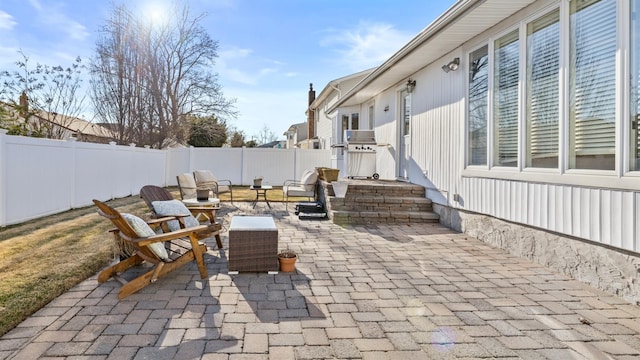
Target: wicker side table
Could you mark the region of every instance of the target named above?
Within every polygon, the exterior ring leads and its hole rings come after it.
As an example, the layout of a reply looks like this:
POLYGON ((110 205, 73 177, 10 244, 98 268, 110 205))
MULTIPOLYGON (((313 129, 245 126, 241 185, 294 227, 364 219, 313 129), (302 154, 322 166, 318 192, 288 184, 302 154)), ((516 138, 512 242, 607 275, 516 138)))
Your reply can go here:
POLYGON ((268 216, 233 216, 230 225, 229 231, 228 268, 229 272, 237 272, 241 271, 254 272, 263 272, 278 271, 279 266, 277 257, 278 247, 278 231, 272 217, 268 216))

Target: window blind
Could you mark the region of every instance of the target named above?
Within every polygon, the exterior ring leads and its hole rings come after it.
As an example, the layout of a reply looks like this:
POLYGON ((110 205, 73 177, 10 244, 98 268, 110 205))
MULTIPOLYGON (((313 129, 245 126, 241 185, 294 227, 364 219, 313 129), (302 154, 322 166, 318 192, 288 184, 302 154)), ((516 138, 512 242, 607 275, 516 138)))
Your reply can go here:
POLYGON ((616 81, 615 77, 616 65, 616 0, 573 0, 571 4, 570 31, 570 140, 572 152, 570 156, 570 167, 581 169, 615 169, 615 112, 616 81))
POLYGON ((497 145, 494 158, 495 164, 501 166, 517 166, 518 146, 518 95, 519 73, 519 40, 518 31, 516 30, 495 41, 494 50, 494 117, 495 137, 494 141, 497 145))
POLYGON ((559 120, 559 57, 560 53, 559 32, 559 11, 555 10, 527 25, 527 97, 527 167, 535 167, 558 168, 559 120))

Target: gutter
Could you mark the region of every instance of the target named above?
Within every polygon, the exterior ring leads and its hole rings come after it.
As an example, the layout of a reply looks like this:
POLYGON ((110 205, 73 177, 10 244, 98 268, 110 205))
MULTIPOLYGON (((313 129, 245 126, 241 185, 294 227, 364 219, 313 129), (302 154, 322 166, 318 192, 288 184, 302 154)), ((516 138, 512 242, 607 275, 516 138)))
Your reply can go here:
POLYGON ((443 30, 447 26, 462 17, 468 12, 485 2, 487 0, 460 0, 424 29, 402 48, 351 89, 330 108, 328 112, 334 111, 354 95, 383 74, 392 67, 401 61, 423 44, 443 30))

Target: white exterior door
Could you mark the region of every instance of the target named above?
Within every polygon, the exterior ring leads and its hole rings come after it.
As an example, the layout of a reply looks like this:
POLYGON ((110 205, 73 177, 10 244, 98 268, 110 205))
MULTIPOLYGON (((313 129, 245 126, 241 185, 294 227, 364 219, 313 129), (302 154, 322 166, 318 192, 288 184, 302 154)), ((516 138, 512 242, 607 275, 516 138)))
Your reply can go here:
POLYGON ((400 104, 399 108, 400 110, 399 133, 399 138, 398 178, 402 180, 408 180, 408 170, 410 150, 410 144, 411 100, 411 94, 404 90, 400 91, 400 104))

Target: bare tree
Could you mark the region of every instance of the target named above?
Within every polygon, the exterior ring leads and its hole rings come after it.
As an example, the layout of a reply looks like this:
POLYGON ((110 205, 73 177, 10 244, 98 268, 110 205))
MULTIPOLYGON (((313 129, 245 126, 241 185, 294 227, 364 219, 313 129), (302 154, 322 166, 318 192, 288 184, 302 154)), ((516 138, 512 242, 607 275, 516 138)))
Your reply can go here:
POLYGON ((18 70, 0 72, 0 77, 2 81, 2 89, 0 89, 0 99, 12 108, 11 113, 25 118, 26 122, 19 126, 22 130, 15 132, 16 134, 61 139, 67 136, 70 125, 82 112, 85 96, 80 94, 82 82, 82 72, 85 68, 79 56, 69 67, 36 64, 32 69, 29 62, 29 58, 21 51, 22 60, 16 62, 18 70))
POLYGON ((114 124, 124 141, 161 148, 175 141, 185 143, 189 134, 189 116, 212 116, 223 121, 236 116, 233 100, 225 99, 216 74, 212 71, 217 55, 218 44, 208 34, 200 24, 204 16, 192 18, 187 6, 174 10, 171 19, 161 24, 149 24, 135 18, 124 5, 114 9, 114 16, 104 27, 98 46, 98 55, 92 69, 94 76, 94 102, 101 111, 97 111, 100 120, 114 124))
POLYGON ((144 127, 144 118, 150 107, 143 75, 144 60, 142 54, 138 49, 138 44, 142 41, 133 35, 131 29, 139 28, 137 21, 133 18, 127 9, 122 6, 114 9, 112 16, 105 25, 96 43, 96 58, 92 61, 91 71, 92 75, 91 88, 95 114, 98 120, 109 125, 117 141, 124 144, 135 142, 145 144, 144 138, 146 131, 144 127))
POLYGON ((277 135, 266 126, 268 125, 264 125, 262 129, 261 129, 256 137, 257 139, 257 143, 261 145, 264 144, 277 140, 277 135))

